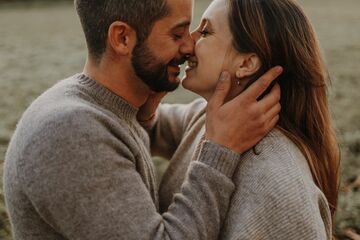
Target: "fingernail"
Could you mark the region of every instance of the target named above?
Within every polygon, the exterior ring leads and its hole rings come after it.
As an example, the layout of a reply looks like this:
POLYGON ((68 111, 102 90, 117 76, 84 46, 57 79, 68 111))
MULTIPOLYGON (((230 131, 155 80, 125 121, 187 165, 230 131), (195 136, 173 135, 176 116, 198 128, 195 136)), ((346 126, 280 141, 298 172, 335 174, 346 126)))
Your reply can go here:
POLYGON ((282 74, 283 68, 280 66, 279 66, 275 67, 275 69, 276 73, 280 74, 281 72, 282 74))
POLYGON ((226 81, 228 76, 228 73, 226 72, 222 72, 220 77, 220 81, 226 81))

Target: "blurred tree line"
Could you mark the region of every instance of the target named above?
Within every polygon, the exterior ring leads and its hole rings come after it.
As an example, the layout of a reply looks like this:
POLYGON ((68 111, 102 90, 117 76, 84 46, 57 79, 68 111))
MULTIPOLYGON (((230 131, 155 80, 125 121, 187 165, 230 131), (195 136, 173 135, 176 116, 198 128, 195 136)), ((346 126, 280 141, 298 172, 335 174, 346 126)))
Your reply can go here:
POLYGON ((40 5, 45 4, 43 5, 54 4, 58 4, 62 2, 66 3, 70 3, 74 1, 74 0, 37 0, 0 0, 0 5, 22 5, 20 6, 28 5, 32 5, 37 4, 35 5, 40 5))
POLYGON ((37 7, 53 5, 61 5, 62 3, 67 4, 73 4, 71 3, 75 1, 73 0, 29 0, 0 0, 0 11, 1 9, 5 9, 8 7, 16 7, 14 8, 21 7, 37 7))
POLYGON ((37 2, 53 2, 55 3, 63 1, 68 2, 75 1, 73 0, 55 0, 57 1, 49 0, 0 0, 0 3, 15 3, 19 2, 22 3, 37 2))

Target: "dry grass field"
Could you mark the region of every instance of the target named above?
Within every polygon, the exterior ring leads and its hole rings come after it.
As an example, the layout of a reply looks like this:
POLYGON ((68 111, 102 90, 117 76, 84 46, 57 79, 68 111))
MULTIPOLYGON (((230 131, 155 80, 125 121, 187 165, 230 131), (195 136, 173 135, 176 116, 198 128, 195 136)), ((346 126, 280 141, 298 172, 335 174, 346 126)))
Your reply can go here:
MULTIPOLYGON (((85 45, 81 29, 71 3, 28 4, 12 3, 2 4, 0 0, 0 185, 2 185, 2 166, 8 142, 22 113, 31 102, 43 91, 61 79, 81 71, 86 56, 85 45)), ((360 175, 360 41, 360 0, 301 0, 300 2, 312 19, 320 40, 328 67, 332 77, 332 84, 330 100, 331 107, 337 130, 342 152, 343 168, 342 180, 343 184, 339 206, 337 229, 340 239, 350 239, 343 236, 342 230, 349 227, 360 233, 360 187, 354 184, 345 191, 348 179, 353 178, 360 175)), ((0 239, 10 240, 9 227, 3 202, 3 194, 0 187, 0 239)), ((194 99, 195 95, 180 89, 165 99, 166 102, 188 102, 194 99)), ((198 19, 210 0, 196 0, 195 23, 198 19)), ((166 166, 161 160, 155 159, 161 173, 166 166)))

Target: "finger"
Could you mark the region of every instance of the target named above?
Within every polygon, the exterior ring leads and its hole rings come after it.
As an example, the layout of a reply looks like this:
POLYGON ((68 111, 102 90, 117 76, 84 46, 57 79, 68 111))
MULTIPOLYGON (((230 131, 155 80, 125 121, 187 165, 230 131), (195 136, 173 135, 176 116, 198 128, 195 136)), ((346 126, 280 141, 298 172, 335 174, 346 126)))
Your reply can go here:
POLYGON ((267 131, 266 131, 267 133, 271 131, 277 124, 280 118, 280 117, 281 116, 277 115, 269 121, 267 127, 267 131))
POLYGON ((160 102, 168 93, 169 92, 159 92, 161 93, 157 93, 154 97, 156 101, 160 102))
POLYGON ((168 92, 161 92, 159 93, 155 93, 157 94, 150 95, 146 103, 145 104, 147 108, 152 109, 156 109, 160 103, 161 101, 167 93, 168 92))
POLYGON ((274 86, 271 90, 269 94, 267 94, 264 98, 259 101, 259 104, 262 105, 263 109, 266 111, 267 111, 280 102, 281 94, 281 90, 279 85, 278 83, 274 85, 274 86))
POLYGON ((152 93, 148 98, 147 102, 159 102, 166 96, 168 92, 158 92, 156 93, 152 93))
POLYGON ((161 92, 157 93, 152 93, 148 98, 146 102, 141 106, 137 115, 138 120, 143 121, 145 121, 151 118, 155 113, 162 99, 167 93, 168 92, 161 92))
POLYGON ((211 109, 217 109, 223 105, 226 97, 229 91, 231 86, 230 75, 228 72, 223 72, 221 75, 217 85, 214 93, 208 103, 208 108, 211 109))
POLYGON ((261 96, 275 79, 282 73, 283 69, 282 67, 278 66, 271 69, 261 77, 257 80, 247 89, 245 91, 243 95, 252 99, 256 99, 261 96))
POLYGON ((271 120, 275 117, 277 116, 275 115, 279 115, 281 110, 281 106, 280 103, 278 103, 265 113, 265 119, 267 120, 271 120))

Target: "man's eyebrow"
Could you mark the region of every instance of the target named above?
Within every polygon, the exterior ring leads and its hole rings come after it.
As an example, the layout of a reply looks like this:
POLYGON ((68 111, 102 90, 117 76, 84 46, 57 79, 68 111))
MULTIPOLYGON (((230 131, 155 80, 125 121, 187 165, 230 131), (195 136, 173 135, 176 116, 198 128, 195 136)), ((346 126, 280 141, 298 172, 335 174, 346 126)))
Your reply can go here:
POLYGON ((178 23, 174 26, 170 29, 173 30, 174 30, 178 28, 181 28, 190 26, 191 22, 188 20, 184 20, 186 21, 183 21, 179 23, 178 23))

